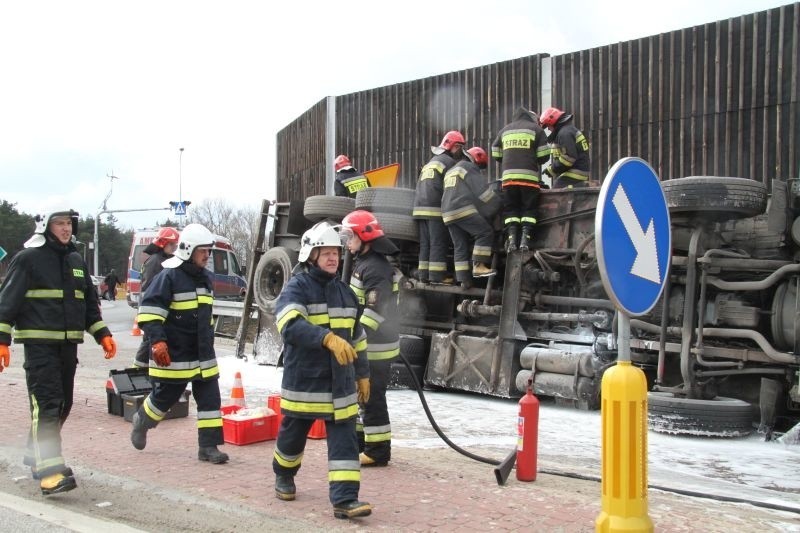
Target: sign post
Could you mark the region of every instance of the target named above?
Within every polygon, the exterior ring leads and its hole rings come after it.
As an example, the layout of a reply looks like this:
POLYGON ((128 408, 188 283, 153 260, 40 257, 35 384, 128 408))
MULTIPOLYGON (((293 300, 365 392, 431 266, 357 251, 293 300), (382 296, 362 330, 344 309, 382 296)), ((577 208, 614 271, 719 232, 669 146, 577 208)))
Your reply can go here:
POLYGON ((647 386, 644 372, 630 364, 630 317, 648 313, 661 297, 668 274, 671 255, 671 228, 668 208, 657 175, 643 159, 628 157, 619 161, 612 167, 603 183, 598 200, 595 223, 596 250, 601 277, 606 292, 617 308, 618 320, 618 356, 616 365, 604 373, 601 386, 602 452, 602 509, 595 523, 596 531, 609 532, 653 531, 653 524, 648 515, 647 494, 647 386))

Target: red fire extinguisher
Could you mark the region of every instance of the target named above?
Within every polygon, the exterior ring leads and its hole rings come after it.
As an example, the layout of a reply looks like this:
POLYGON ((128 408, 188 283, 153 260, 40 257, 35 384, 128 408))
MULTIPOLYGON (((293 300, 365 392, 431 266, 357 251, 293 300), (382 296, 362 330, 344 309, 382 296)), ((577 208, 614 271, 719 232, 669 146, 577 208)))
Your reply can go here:
POLYGON ((518 437, 516 463, 516 476, 519 481, 535 481, 537 472, 539 401, 532 393, 532 379, 528 379, 527 393, 519 400, 518 431, 518 437))

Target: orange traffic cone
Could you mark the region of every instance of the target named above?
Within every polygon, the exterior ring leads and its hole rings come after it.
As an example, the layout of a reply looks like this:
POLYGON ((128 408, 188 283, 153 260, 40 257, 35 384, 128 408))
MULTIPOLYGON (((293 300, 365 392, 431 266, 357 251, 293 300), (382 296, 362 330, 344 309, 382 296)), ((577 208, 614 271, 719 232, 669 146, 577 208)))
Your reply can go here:
POLYGON ((240 372, 236 372, 233 386, 231 392, 230 401, 230 405, 234 405, 242 407, 246 407, 244 391, 240 372))
POLYGON ((134 323, 131 331, 131 335, 134 336, 142 336, 143 334, 142 330, 138 327, 138 317, 134 318, 134 323))

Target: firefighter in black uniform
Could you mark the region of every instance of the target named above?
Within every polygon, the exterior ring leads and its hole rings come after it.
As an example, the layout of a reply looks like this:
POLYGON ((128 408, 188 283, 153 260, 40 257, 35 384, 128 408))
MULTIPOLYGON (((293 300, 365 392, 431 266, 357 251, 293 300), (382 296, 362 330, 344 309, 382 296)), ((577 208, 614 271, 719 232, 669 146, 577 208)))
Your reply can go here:
POLYGON ((501 163, 501 174, 503 197, 503 222, 506 234, 506 250, 510 252, 518 248, 528 251, 536 222, 538 200, 541 184, 541 164, 548 160, 550 151, 544 131, 539 124, 536 114, 520 106, 513 115, 511 122, 501 129, 491 148, 492 157, 501 163), (522 237, 519 237, 519 227, 522 226, 522 237))
POLYGON ((74 245, 74 237, 77 233, 78 213, 70 210, 36 217, 36 232, 24 245, 25 249, 16 254, 11 262, 6 279, 0 288, 0 371, 10 363, 10 346, 13 328, 15 342, 24 345, 24 365, 31 412, 31 428, 25 462, 31 468, 34 479, 40 479, 41 492, 46 495, 72 490, 77 486, 72 470, 65 466, 62 450, 61 428, 67 419, 73 404, 74 379, 77 365, 77 345, 83 342, 85 330, 104 348, 106 360, 116 355, 116 344, 102 319, 98 296, 87 267, 74 245))
POLYGON ((283 416, 273 455, 273 469, 276 475, 275 489, 277 498, 287 501, 295 500, 296 488, 294 479, 301 465, 308 432, 315 419, 324 419, 327 433, 329 496, 336 518, 351 518, 371 515, 371 504, 358 501, 360 482, 359 448, 356 433, 358 403, 368 403, 370 394, 369 367, 366 356, 366 336, 359 321, 360 312, 357 298, 351 289, 337 277, 342 246, 339 234, 328 222, 320 222, 303 234, 296 272, 281 291, 276 304, 276 324, 284 344, 284 368, 281 387, 281 411, 283 416))
POLYGON ((367 177, 354 168, 348 155, 338 155, 334 162, 335 175, 334 190, 336 196, 355 198, 358 191, 370 187, 370 183, 367 177))
POLYGON ((544 171, 553 178, 553 188, 564 188, 583 187, 588 186, 590 166, 589 143, 584 134, 572 123, 573 116, 553 106, 543 111, 540 121, 541 126, 549 128, 551 133, 548 139, 551 147, 551 165, 544 171))
POLYGON ((417 221, 419 240, 419 261, 417 278, 423 282, 452 284, 452 278, 447 272, 447 255, 450 244, 449 234, 442 218, 441 202, 443 190, 443 178, 447 171, 463 156, 465 140, 461 133, 453 130, 446 133, 438 147, 430 147, 434 155, 422 169, 417 183, 412 215, 417 221))
MULTIPOLYGON (((177 247, 179 239, 179 233, 175 228, 169 227, 165 227, 160 229, 156 237, 153 242, 147 245, 143 252, 149 256, 145 261, 141 269, 141 282, 140 295, 143 295, 157 274, 163 270, 163 262, 172 257, 177 247)), ((150 343, 146 335, 143 335, 142 341, 135 356, 134 367, 146 368, 149 366, 150 354, 150 343)))
POLYGON ((444 178, 444 190, 442 200, 442 214, 453 241, 456 279, 462 286, 471 287, 471 277, 487 277, 493 275, 497 272, 490 267, 494 232, 491 221, 499 208, 501 201, 491 185, 480 171, 486 168, 488 161, 487 152, 480 147, 472 147, 467 152, 470 159, 460 161, 448 171, 444 178), (470 252, 471 240, 475 240, 471 250, 472 270, 470 266, 470 252))
POLYGON ((151 359, 148 372, 154 387, 132 418, 131 442, 135 448, 141 450, 145 448, 147 431, 157 425, 185 391, 188 382, 192 382, 192 392, 197 405, 198 459, 216 464, 228 462, 228 455, 218 450, 217 446, 223 443, 220 390, 218 382, 219 372, 215 355, 212 311, 213 301, 212 281, 206 267, 214 241, 214 235, 201 224, 189 224, 181 233, 175 256, 163 263, 164 270, 155 277, 143 296, 139 307, 138 322, 151 342, 151 359))
POLYGON ((395 283, 395 270, 385 256, 397 254, 399 250, 385 235, 375 216, 368 211, 358 210, 347 215, 342 222, 342 235, 348 249, 356 257, 349 285, 364 308, 360 321, 367 334, 367 355, 370 371, 370 400, 362 406, 362 429, 359 433, 359 441, 364 447, 359 459, 362 466, 386 466, 391 458, 391 428, 386 396, 391 364, 399 353, 398 313, 397 309, 399 288, 395 283))

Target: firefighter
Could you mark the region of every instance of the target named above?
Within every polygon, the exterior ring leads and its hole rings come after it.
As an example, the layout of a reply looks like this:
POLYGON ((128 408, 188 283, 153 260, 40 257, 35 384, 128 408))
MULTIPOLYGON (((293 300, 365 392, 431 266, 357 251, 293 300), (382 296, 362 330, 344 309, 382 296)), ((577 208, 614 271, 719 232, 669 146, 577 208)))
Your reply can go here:
POLYGON ((104 296, 109 301, 115 301, 116 296, 117 286, 120 282, 120 280, 113 268, 104 278, 104 282, 106 285, 106 290, 104 296))
POLYGON ((583 187, 587 186, 590 176, 590 166, 589 143, 585 136, 573 123, 573 116, 555 107, 551 107, 542 112, 540 123, 542 127, 548 128, 551 132, 548 138, 551 148, 551 165, 544 171, 553 178, 553 188, 564 188, 583 187))
MULTIPOLYGON (((172 257, 177 247, 179 239, 179 233, 175 228, 169 227, 165 227, 160 229, 156 237, 153 242, 146 246, 143 252, 149 256, 145 261, 141 269, 141 286, 140 293, 143 294, 149 286, 157 274, 163 270, 163 262, 172 257)), ((149 366, 150 354, 150 343, 147 336, 143 335, 142 341, 135 356, 134 367, 146 368, 149 366)))
POLYGON ((544 131, 539 124, 537 115, 521 106, 513 114, 512 121, 501 129, 491 148, 493 158, 501 163, 501 174, 503 198, 503 221, 505 232, 506 251, 511 252, 519 248, 526 252, 529 248, 537 218, 537 206, 541 182, 540 166, 548 160, 550 152, 544 131), (522 227, 522 236, 518 237, 520 226, 522 227))
POLYGON ((212 311, 213 301, 212 281, 206 267, 214 241, 214 236, 207 228, 199 224, 188 224, 181 233, 175 255, 163 263, 164 270, 157 275, 142 296, 139 308, 138 322, 151 342, 151 360, 149 364, 149 375, 154 387, 132 418, 131 442, 136 449, 143 450, 146 445, 147 431, 155 427, 183 394, 188 383, 192 382, 192 392, 197 406, 198 460, 222 465, 230 458, 216 447, 223 443, 220 390, 218 382, 219 372, 215 355, 212 311))
POLYGON ((329 496, 335 518, 363 517, 372 513, 370 504, 358 500, 360 485, 359 447, 356 432, 356 421, 359 403, 366 404, 370 396, 369 367, 366 355, 367 339, 360 322, 360 308, 354 292, 336 276, 343 246, 335 228, 327 222, 320 222, 303 234, 296 271, 278 296, 276 304, 276 325, 284 343, 283 354, 284 368, 281 387, 281 411, 283 415, 273 455, 273 470, 276 475, 275 488, 277 499, 294 501, 296 493, 294 478, 300 468, 309 430, 316 419, 324 419, 327 435, 329 496))
POLYGON ((487 166, 488 158, 485 150, 480 147, 472 147, 467 152, 469 159, 460 161, 445 174, 443 185, 442 208, 443 220, 448 229, 454 245, 455 272, 457 281, 464 287, 471 287, 471 277, 487 277, 497 274, 490 266, 494 232, 490 221, 499 207, 499 198, 481 172, 487 166), (470 269, 470 248, 471 240, 475 240, 471 251, 472 267, 470 269))
POLYGON ((354 168, 348 155, 338 155, 334 161, 335 176, 334 189, 336 196, 355 198, 358 191, 370 187, 370 183, 367 177, 354 168))
POLYGON ((449 234, 442 218, 441 201, 443 190, 443 178, 446 173, 464 154, 465 138, 459 131, 452 130, 446 133, 439 146, 430 148, 434 155, 422 169, 417 183, 412 215, 417 221, 419 240, 419 259, 417 279, 425 283, 429 282, 437 284, 453 284, 453 278, 447 272, 447 254, 450 244, 449 234))
POLYGON ((69 491, 77 486, 72 470, 65 465, 62 450, 61 428, 67 419, 73 404, 73 391, 77 362, 77 345, 83 342, 87 330, 104 349, 106 360, 116 355, 116 344, 102 319, 99 299, 87 267, 74 245, 78 229, 78 213, 71 210, 36 216, 35 234, 24 245, 25 249, 16 254, 10 264, 6 279, 0 288, 0 372, 10 364, 10 345, 14 328, 15 343, 24 344, 24 364, 31 416, 31 429, 24 463, 30 466, 34 479, 39 479, 41 492, 46 495, 69 491))
POLYGON ((359 443, 363 451, 360 455, 361 466, 386 466, 391 458, 391 427, 386 395, 392 361, 396 359, 399 353, 398 310, 398 297, 399 287, 395 282, 395 270, 385 256, 398 254, 399 250, 385 234, 375 216, 368 211, 358 210, 349 214, 343 219, 341 232, 347 248, 355 257, 350 285, 364 311, 359 320, 367 335, 367 355, 370 373, 370 400, 362 405, 362 428, 359 432, 359 443))

